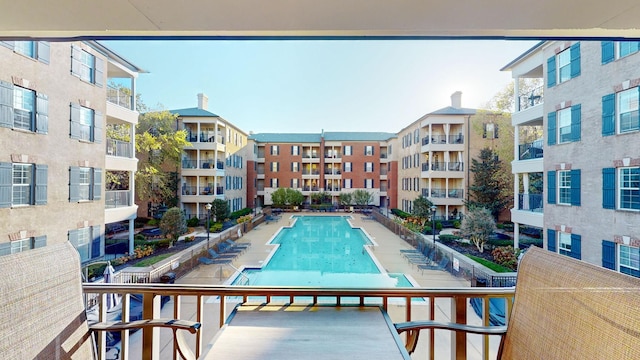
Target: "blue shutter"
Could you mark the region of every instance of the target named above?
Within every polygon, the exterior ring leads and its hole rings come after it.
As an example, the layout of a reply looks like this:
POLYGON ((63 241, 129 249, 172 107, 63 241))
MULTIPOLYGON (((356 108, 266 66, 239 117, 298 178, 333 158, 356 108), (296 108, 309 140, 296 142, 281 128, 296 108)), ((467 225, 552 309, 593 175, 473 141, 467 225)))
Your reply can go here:
POLYGON ((555 145, 556 143, 556 112, 549 112, 547 118, 547 137, 548 145, 555 145))
POLYGON ((48 170, 48 166, 43 164, 35 164, 35 205, 45 205, 47 202, 48 170))
POLYGON ((100 168, 93 168, 93 183, 92 200, 100 200, 101 198, 102 182, 102 169, 100 168))
POLYGON ((0 41, 0 46, 3 46, 8 48, 12 50, 13 52, 14 48, 14 41, 0 41))
POLYGON ((575 169, 570 171, 571 181, 571 206, 581 206, 581 169, 575 169))
POLYGON ((37 57, 38 61, 43 62, 41 63, 49 64, 50 58, 50 46, 49 42, 45 41, 38 41, 37 44, 37 57))
POLYGON ((10 242, 6 242, 4 243, 0 243, 0 256, 9 255, 11 254, 11 244, 10 242))
POLYGON ((553 229, 547 229, 547 249, 552 252, 556 252, 556 231, 553 229))
POLYGON ((602 171, 602 183, 603 181, 602 192, 603 201, 602 205, 604 209, 615 209, 616 190, 615 173, 615 168, 603 168, 602 171))
POLYGON ((48 133, 48 96, 44 94, 40 93, 36 93, 36 129, 35 129, 37 133, 46 134, 48 133))
POLYGON ((71 73, 77 76, 81 75, 80 74, 81 63, 79 59, 81 58, 81 52, 82 50, 78 47, 74 45, 72 45, 71 52, 71 73))
POLYGON ((556 59, 555 55, 548 58, 547 63, 547 87, 550 88, 556 85, 556 59))
POLYGON ((34 248, 40 248, 46 246, 47 241, 47 237, 46 235, 42 235, 34 238, 34 248))
POLYGON ((581 235, 575 234, 571 234, 571 251, 570 255, 571 257, 576 259, 581 260, 581 235))
POLYGON ((581 106, 582 105, 578 104, 571 107, 571 137, 572 141, 580 141, 581 137, 581 106))
POLYGON ((555 204, 556 202, 556 172, 554 171, 548 171, 547 174, 547 202, 550 204, 555 204))
POLYGON ((93 226, 91 229, 92 234, 91 253, 91 257, 93 258, 100 257, 101 253, 101 227, 99 226, 93 226))
POLYGON ((93 112, 94 114, 93 138, 93 143, 100 143, 102 142, 103 134, 103 128, 104 118, 102 113, 94 110, 93 112))
POLYGON ((12 172, 13 167, 12 163, 5 163, 1 162, 0 165, 0 208, 7 208, 11 207, 12 199, 12 183, 13 185, 12 172))
POLYGON ((97 86, 102 87, 104 83, 104 61, 101 57, 94 56, 95 62, 95 71, 94 82, 97 86))
POLYGON ((69 202, 77 202, 80 200, 79 191, 79 180, 80 174, 79 176, 80 171, 79 167, 70 167, 69 176, 69 202))
POLYGON ((615 243, 607 240, 602 240, 602 267, 613 270, 616 270, 616 254, 615 247, 616 247, 615 243))
POLYGON ((602 41, 601 44, 602 64, 606 64, 614 60, 615 56, 615 49, 614 42, 612 41, 602 41))
POLYGON ((580 43, 578 42, 571 46, 570 51, 571 63, 571 78, 573 78, 579 76, 581 72, 580 55, 580 43))
POLYGON ((13 100, 14 95, 13 92, 13 85, 9 83, 4 81, 0 81, 0 126, 12 128, 14 123, 13 100))
POLYGON ((615 94, 609 94, 602 97, 602 135, 604 136, 615 135, 615 94))
POLYGON ((80 106, 76 104, 70 103, 70 137, 73 139, 81 139, 81 134, 80 113, 80 106))

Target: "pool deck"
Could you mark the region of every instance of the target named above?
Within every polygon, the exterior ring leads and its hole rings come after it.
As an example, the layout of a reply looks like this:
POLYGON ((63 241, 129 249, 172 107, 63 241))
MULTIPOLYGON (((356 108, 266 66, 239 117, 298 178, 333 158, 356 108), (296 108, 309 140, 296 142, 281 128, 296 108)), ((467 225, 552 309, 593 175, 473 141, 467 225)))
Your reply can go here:
MULTIPOLYGON (((410 245, 376 221, 367 219, 362 214, 329 213, 325 216, 352 215, 351 223, 355 227, 361 227, 373 240, 378 245, 373 247, 372 252, 385 270, 390 273, 403 273, 422 287, 470 287, 469 281, 455 277, 446 271, 432 270, 421 271, 405 260, 400 251, 402 249, 411 249, 410 245)), ((239 269, 243 267, 261 267, 275 246, 266 244, 281 227, 293 224, 292 215, 307 215, 303 213, 283 213, 280 220, 261 224, 235 241, 242 242, 249 242, 253 245, 235 259, 233 266, 239 269)), ((200 265, 186 275, 175 281, 181 284, 226 284, 234 273, 234 269, 228 266, 210 265, 200 265)), ((218 323, 219 303, 215 298, 206 299, 204 308, 205 322, 202 328, 203 344, 210 342, 219 330, 218 323)), ((437 330, 435 339, 437 344, 435 354, 435 359, 450 358, 450 332, 437 330)), ((468 339, 468 359, 481 359, 480 336, 470 335, 468 339)), ((441 321, 449 321, 450 301, 437 301, 435 319, 441 321)), ((186 297, 182 302, 182 318, 195 319, 195 302, 186 297)), ((397 304, 390 304, 388 310, 391 320, 395 322, 404 321, 404 306, 397 304)), ((427 359, 429 336, 423 336, 412 358, 427 359)), ((166 334, 161 333, 161 357, 170 352, 170 332, 166 334)), ((428 306, 413 305, 414 318, 427 318, 428 307, 428 306)), ((131 358, 136 358, 136 342, 141 332, 137 332, 131 335, 131 358)), ((480 320, 469 305, 468 314, 468 322, 480 325, 480 320)), ((172 317, 171 306, 165 306, 162 310, 163 316, 172 317)), ((492 357, 497 348, 499 339, 491 338, 492 357)), ((231 303, 226 309, 229 314, 234 309, 231 303)))

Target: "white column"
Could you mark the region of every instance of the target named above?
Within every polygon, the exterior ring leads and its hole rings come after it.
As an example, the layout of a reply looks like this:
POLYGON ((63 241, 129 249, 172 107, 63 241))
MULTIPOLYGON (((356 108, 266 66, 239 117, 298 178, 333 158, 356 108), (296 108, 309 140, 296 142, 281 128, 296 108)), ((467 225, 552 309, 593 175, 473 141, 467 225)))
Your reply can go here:
POLYGON ((519 77, 515 77, 514 80, 514 112, 519 112, 520 110, 520 106, 519 99, 520 95, 519 92, 519 77))
POLYGON ((530 210, 531 210, 529 199, 529 174, 527 173, 523 173, 523 190, 524 188, 523 195, 523 209, 530 210))

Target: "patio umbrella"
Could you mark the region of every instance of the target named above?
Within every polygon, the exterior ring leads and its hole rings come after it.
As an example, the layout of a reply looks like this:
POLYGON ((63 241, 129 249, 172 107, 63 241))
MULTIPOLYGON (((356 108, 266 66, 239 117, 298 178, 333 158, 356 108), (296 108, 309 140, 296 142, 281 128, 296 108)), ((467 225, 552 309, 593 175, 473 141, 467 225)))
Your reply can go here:
MULTIPOLYGON (((118 295, 114 293, 108 293, 106 300, 106 307, 107 311, 108 311, 118 305, 120 300, 118 295)), ((114 280, 114 273, 115 271, 113 267, 109 261, 103 273, 104 279, 104 283, 112 283, 114 280)))

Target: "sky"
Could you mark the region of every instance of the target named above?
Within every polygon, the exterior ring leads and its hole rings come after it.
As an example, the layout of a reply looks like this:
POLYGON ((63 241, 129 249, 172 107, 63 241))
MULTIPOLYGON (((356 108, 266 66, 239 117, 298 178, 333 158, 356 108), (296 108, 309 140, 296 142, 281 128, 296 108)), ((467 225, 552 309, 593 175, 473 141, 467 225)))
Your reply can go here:
POLYGON ((259 41, 203 40, 181 41, 174 40, 118 41, 113 40, 100 42, 148 73, 139 75, 136 85, 144 103, 151 108, 168 110, 197 107, 197 93, 204 93, 209 97, 208 109, 248 133, 318 133, 322 131, 370 131, 395 133, 424 115, 450 105, 450 96, 456 91, 462 91, 462 107, 483 109, 487 102, 512 81, 510 72, 500 72, 501 68, 533 46, 537 41, 475 40, 315 40, 259 41))

